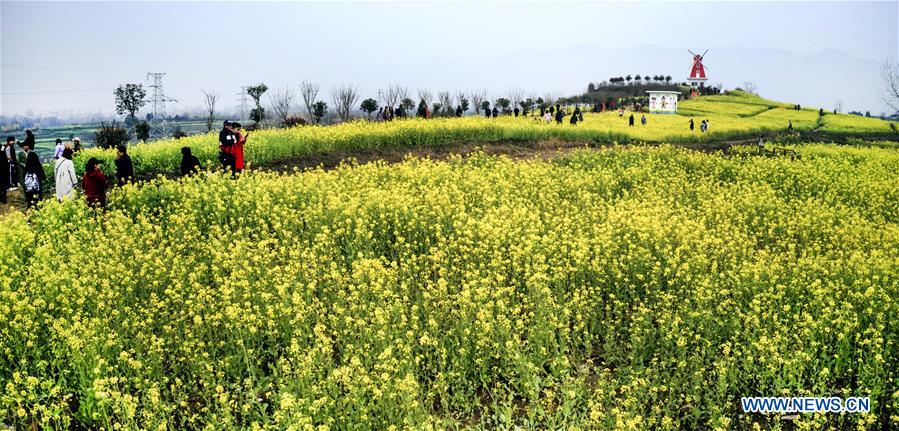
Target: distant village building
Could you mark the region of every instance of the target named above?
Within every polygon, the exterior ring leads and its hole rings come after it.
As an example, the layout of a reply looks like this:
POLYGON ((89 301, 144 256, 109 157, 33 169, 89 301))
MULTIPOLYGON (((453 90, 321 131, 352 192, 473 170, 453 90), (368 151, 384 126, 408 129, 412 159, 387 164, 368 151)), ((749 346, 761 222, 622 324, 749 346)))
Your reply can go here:
POLYGON ((651 90, 647 92, 649 96, 649 112, 655 114, 677 114, 677 104, 680 93, 675 91, 659 91, 651 90))
POLYGON ((690 74, 687 80, 692 87, 704 87, 707 78, 705 72, 705 68, 702 62, 704 57, 708 51, 707 49, 701 56, 690 51, 689 51, 693 56, 693 61, 691 67, 690 74))

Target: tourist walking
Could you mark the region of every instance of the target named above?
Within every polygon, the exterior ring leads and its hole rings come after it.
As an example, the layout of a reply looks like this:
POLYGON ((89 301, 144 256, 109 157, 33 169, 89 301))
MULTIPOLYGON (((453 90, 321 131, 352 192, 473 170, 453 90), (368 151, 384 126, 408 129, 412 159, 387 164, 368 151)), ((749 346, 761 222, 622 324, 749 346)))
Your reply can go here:
POLYGON ((576 125, 578 121, 578 115, 574 114, 572 114, 569 122, 570 122, 571 125, 576 125))
POLYGON ((30 129, 25 131, 26 137, 25 136, 25 141, 20 145, 22 146, 29 145, 29 146, 33 151, 36 147, 36 143, 35 138, 33 133, 30 129))
POLYGON ((786 130, 790 131, 794 130, 793 129, 792 121, 790 120, 788 120, 788 129, 786 130))
MULTIPOLYGON (((236 142, 234 146, 234 174, 241 174, 245 167, 244 150, 245 143, 250 133, 243 134, 241 124, 236 122, 232 124, 232 129, 236 137, 236 142)), ((393 118, 393 111, 391 107, 390 112, 390 117, 393 118)))
POLYGON ((691 118, 689 122, 689 130, 692 131, 694 130, 694 120, 691 118))
POLYGON ((73 149, 65 148, 60 157, 55 163, 55 180, 56 196, 59 201, 63 201, 67 197, 71 199, 74 198, 75 192, 74 188, 77 183, 77 177, 72 159, 73 155, 73 149))
POLYGON ((127 183, 133 183, 134 179, 133 163, 130 157, 127 153, 127 148, 124 144, 117 146, 117 153, 115 161, 116 172, 115 173, 116 182, 118 187, 122 187, 127 183))
POLYGON ((0 204, 7 204, 7 194, 9 189, 9 185, 8 164, 4 163, 0 168, 0 204))
POLYGON ((494 119, 495 118, 497 117, 499 112, 496 106, 494 104, 494 107, 492 111, 492 115, 494 119))
POLYGON ((198 158, 193 155, 190 147, 184 147, 181 149, 182 157, 180 168, 180 174, 183 176, 198 174, 199 170, 203 169, 198 158))
POLYGON ((218 158, 224 171, 230 170, 233 176, 235 167, 234 146, 236 143, 236 137, 232 130, 231 121, 225 120, 223 124, 223 127, 219 134, 219 148, 220 150, 218 158))
POLYGON ((558 124, 562 124, 563 120, 563 112, 560 110, 556 110, 555 116, 557 125, 558 124))
POLYGON ((632 114, 630 114, 629 119, 629 127, 632 126, 634 126, 635 122, 634 115, 632 114))
POLYGON ((56 160, 60 159, 62 155, 62 153, 65 148, 65 146, 60 138, 55 139, 55 147, 53 159, 56 160))
POLYGON ((641 118, 641 125, 644 126, 647 124, 647 119, 644 113, 641 118))
POLYGON ((17 156, 15 148, 15 136, 8 136, 4 148, 4 154, 6 158, 6 170, 2 171, 7 173, 7 187, 11 190, 16 189, 19 182, 18 177, 18 165, 17 156))
MULTIPOLYGON (((34 208, 42 197, 42 186, 45 179, 45 173, 39 159, 37 153, 33 151, 32 144, 28 143, 27 137, 26 142, 22 145, 25 156, 25 166, 23 183, 27 208, 34 208)), ((32 134, 31 142, 34 142, 32 134)))
POLYGON ((101 161, 95 158, 90 158, 87 163, 85 168, 85 172, 83 176, 82 182, 87 203, 92 207, 106 208, 106 197, 107 179, 100 167, 101 161))

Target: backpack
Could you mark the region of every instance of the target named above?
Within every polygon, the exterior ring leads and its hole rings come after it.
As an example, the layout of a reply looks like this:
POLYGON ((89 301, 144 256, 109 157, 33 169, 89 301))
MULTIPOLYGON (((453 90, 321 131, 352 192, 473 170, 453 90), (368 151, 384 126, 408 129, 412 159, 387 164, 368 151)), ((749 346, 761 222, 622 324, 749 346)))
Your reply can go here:
POLYGON ((36 193, 40 191, 40 182, 36 173, 29 173, 25 175, 24 180, 25 192, 30 193, 36 193))

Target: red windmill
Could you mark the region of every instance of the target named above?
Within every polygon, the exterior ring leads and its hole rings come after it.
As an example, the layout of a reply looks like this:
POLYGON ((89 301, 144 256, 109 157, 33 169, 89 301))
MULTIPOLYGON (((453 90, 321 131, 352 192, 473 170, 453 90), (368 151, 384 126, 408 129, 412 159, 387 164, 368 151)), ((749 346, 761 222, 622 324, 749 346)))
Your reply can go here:
POLYGON ((692 86, 698 86, 702 87, 707 79, 705 72, 705 67, 702 61, 708 50, 707 50, 701 55, 696 54, 689 50, 688 50, 693 56, 693 60, 690 73, 688 80, 692 86))

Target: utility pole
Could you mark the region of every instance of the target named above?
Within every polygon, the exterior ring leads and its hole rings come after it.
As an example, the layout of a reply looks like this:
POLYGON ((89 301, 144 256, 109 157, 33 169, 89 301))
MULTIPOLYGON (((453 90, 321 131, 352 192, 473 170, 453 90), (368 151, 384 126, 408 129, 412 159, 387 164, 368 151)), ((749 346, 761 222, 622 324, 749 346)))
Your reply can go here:
POLYGON ((168 136, 165 101, 177 101, 164 95, 162 83, 162 78, 166 73, 147 73, 147 79, 153 79, 153 84, 149 86, 153 89, 151 101, 152 105, 152 116, 149 122, 151 136, 160 137, 164 137, 168 136))

